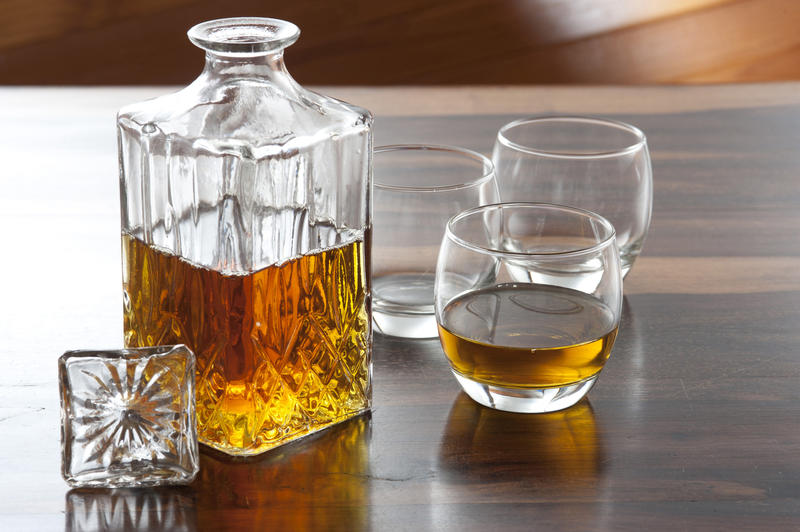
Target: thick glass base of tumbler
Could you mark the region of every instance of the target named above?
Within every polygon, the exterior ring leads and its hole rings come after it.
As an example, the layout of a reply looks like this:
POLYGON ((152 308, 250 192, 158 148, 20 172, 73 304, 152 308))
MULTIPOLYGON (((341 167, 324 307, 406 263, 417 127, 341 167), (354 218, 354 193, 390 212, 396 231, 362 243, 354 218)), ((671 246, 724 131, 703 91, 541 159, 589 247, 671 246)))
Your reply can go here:
POLYGON ((643 238, 620 248, 620 262, 622 278, 624 279, 632 269, 634 263, 641 251, 643 238))
POLYGON ((386 335, 399 337, 420 339, 438 337, 438 332, 435 314, 419 313, 398 313, 381 311, 373 309, 373 321, 376 332, 386 335))
POLYGON ((434 311, 433 300, 435 276, 431 273, 404 273, 379 276, 373 279, 372 287, 373 301, 373 321, 377 332, 385 335, 408 338, 431 338, 439 336, 434 311))
POLYGON ((511 388, 492 385, 472 380, 453 370, 454 375, 465 392, 474 400, 484 406, 504 411, 522 413, 541 413, 558 411, 572 406, 585 396, 593 386, 597 379, 597 374, 587 379, 561 387, 543 388, 511 388))

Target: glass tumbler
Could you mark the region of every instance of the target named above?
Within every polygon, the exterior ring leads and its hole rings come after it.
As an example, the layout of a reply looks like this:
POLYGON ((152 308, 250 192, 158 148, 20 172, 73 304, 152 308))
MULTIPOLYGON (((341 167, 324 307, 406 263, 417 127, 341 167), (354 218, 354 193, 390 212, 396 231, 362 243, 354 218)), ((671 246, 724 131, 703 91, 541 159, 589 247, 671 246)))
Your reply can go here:
POLYGON ((617 333, 621 313, 622 283, 619 255, 613 226, 598 214, 575 208, 549 204, 525 203, 507 203, 478 207, 456 215, 448 222, 437 264, 435 307, 441 343, 454 375, 466 393, 480 404, 501 410, 530 413, 555 411, 571 406, 589 392, 610 355, 617 333), (524 283, 519 280, 523 269, 528 271, 524 283))
POLYGON ((492 163, 487 157, 472 151, 455 147, 423 145, 393 145, 375 148, 374 155, 372 274, 373 318, 375 329, 382 334, 410 338, 432 338, 438 336, 433 308, 436 259, 444 228, 449 218, 460 211, 499 200, 492 163))
POLYGON ((649 226, 652 207, 652 169, 646 138, 642 131, 632 125, 610 120, 585 117, 541 117, 517 120, 507 124, 499 130, 493 152, 493 160, 503 201, 536 201, 575 206, 593 211, 608 219, 614 226, 620 251, 623 277, 627 275, 640 252, 649 226))

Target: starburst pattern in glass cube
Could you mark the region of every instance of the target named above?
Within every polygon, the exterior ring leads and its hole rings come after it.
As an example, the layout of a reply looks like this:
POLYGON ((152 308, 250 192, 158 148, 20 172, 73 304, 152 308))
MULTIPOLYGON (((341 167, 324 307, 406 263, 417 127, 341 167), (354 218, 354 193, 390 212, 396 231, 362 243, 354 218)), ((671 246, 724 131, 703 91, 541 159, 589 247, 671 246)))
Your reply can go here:
POLYGON ((193 481, 199 468, 194 399, 195 357, 187 347, 180 345, 110 351, 73 351, 65 353, 59 360, 62 425, 62 474, 70 485, 78 487, 133 487, 166 484, 184 484, 193 481))

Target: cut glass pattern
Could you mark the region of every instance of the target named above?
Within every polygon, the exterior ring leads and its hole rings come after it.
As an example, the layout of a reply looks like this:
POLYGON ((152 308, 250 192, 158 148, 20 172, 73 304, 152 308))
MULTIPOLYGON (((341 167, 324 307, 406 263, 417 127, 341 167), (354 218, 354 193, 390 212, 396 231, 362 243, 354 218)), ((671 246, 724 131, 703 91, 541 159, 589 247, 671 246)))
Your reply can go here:
POLYGON ((194 404, 194 384, 195 358, 186 346, 161 346, 148 348, 113 351, 73 351, 65 353, 59 361, 62 421, 62 474, 70 485, 80 487, 129 487, 192 482, 198 471, 198 450, 194 404))
POLYGON ((125 342, 129 347, 144 346, 155 343, 185 343, 196 353, 198 378, 196 397, 199 441, 229 454, 256 454, 354 416, 370 407, 370 332, 365 289, 367 285, 363 246, 360 242, 311 255, 247 275, 228 276, 191 265, 181 259, 148 246, 126 235, 123 240, 126 274, 125 342))

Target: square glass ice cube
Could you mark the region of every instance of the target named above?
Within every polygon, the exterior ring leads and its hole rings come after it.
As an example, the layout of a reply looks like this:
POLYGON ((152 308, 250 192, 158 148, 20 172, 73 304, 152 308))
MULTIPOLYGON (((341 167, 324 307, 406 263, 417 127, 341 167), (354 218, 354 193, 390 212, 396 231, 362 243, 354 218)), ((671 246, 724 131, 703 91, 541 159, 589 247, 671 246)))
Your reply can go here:
POLYGON ((62 428, 62 475, 72 487, 132 487, 190 483, 199 471, 199 461, 194 401, 195 356, 186 346, 178 345, 103 351, 69 351, 59 358, 62 428))

